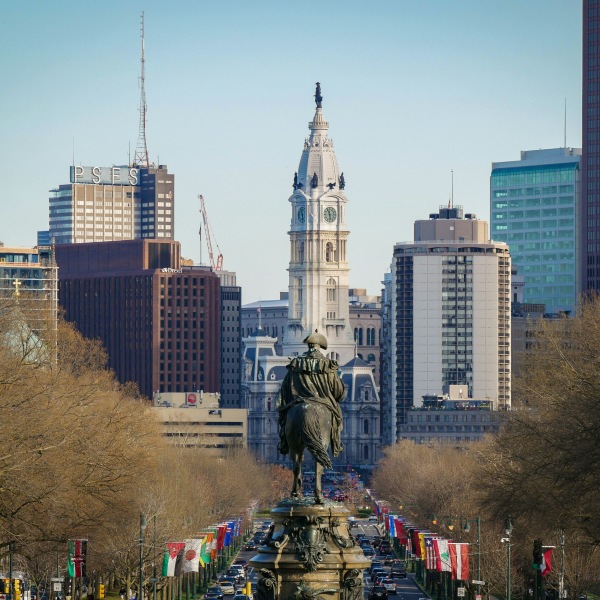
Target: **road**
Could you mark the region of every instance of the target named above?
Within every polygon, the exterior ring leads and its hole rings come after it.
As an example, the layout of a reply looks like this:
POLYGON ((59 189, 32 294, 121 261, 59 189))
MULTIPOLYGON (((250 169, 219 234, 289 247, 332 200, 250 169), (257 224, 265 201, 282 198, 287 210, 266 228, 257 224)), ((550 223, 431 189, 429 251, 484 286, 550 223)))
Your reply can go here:
MULTIPOLYGON (((428 600, 429 596, 419 587, 415 581, 413 573, 408 573, 406 578, 394 578, 394 582, 397 584, 396 595, 389 594, 389 600, 428 600)), ((356 527, 352 529, 353 535, 364 534, 367 539, 373 541, 375 537, 379 535, 379 531, 373 523, 369 523, 366 519, 358 519, 356 527)), ((237 558, 249 560, 258 552, 241 550, 237 558)), ((365 599, 367 599, 371 586, 369 575, 366 571, 364 575, 365 587, 365 599)), ((253 568, 249 566, 248 573, 248 579, 256 584, 257 574, 253 568)), ((383 566, 384 570, 389 573, 390 567, 383 566)), ((233 596, 225 596, 225 600, 231 600, 233 596)), ((380 558, 376 549, 376 556, 372 557, 374 559, 380 558)), ((262 520, 257 526, 262 525, 262 520)))

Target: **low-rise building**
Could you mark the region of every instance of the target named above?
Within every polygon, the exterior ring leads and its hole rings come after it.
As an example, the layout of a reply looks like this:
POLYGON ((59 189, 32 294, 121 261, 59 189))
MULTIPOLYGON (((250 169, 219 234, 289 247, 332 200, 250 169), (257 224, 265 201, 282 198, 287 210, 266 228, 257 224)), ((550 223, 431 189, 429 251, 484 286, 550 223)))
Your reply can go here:
POLYGON ((247 410, 220 407, 220 393, 203 393, 197 390, 184 393, 155 393, 153 399, 153 410, 163 429, 163 434, 173 445, 190 448, 201 448, 210 456, 222 456, 232 449, 247 448, 248 428, 247 410))

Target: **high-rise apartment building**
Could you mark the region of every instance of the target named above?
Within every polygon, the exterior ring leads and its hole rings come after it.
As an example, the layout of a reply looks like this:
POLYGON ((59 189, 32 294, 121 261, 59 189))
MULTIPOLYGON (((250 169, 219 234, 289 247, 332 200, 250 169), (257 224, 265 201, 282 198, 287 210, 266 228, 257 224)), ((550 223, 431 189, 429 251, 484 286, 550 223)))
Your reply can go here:
POLYGON ((157 238, 174 239, 174 174, 169 174, 166 165, 143 167, 116 166, 110 167, 86 167, 77 165, 70 168, 70 183, 62 185, 51 191, 49 219, 49 238, 58 244, 112 241, 145 238, 153 239, 157 238))
POLYGON ((572 148, 556 148, 521 152, 521 160, 493 163, 490 181, 490 207, 492 239, 509 244, 512 262, 525 282, 523 302, 527 304, 545 304, 547 313, 563 312, 572 313, 576 308, 581 288, 581 247, 585 242, 581 238, 581 189, 580 172, 581 150, 572 148))
POLYGON ((406 423, 407 413, 412 406, 421 406, 424 396, 440 394, 448 385, 459 385, 467 390, 465 396, 491 401, 497 408, 508 409, 511 403, 510 340, 510 289, 511 263, 508 247, 504 242, 490 242, 487 223, 470 214, 464 215, 461 207, 441 207, 439 213, 430 215, 430 220, 415 221, 414 242, 395 244, 391 274, 386 280, 386 292, 384 300, 384 338, 382 345, 387 363, 382 383, 385 395, 382 410, 384 443, 393 443, 398 439, 400 426, 406 423))
POLYGON ((600 290, 600 39, 600 5, 597 0, 583 0, 583 29, 582 44, 583 48, 582 73, 582 156, 581 171, 582 193, 582 215, 580 229, 583 242, 582 247, 581 274, 582 290, 600 290))

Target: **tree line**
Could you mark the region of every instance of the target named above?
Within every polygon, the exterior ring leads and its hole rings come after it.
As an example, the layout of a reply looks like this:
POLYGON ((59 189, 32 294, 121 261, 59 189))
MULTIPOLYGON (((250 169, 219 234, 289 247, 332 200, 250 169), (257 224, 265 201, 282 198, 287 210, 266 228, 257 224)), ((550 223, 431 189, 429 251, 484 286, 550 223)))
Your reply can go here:
POLYGON ((507 543, 501 543, 509 516, 512 524, 511 541, 512 591, 514 597, 527 597, 532 587, 533 539, 541 539, 544 546, 555 546, 553 570, 546 580, 546 589, 556 589, 561 568, 561 543, 564 542, 564 586, 571 599, 588 592, 600 593, 600 558, 598 551, 600 540, 600 301, 594 296, 583 300, 576 316, 571 318, 544 319, 531 325, 533 350, 525 355, 522 371, 513 381, 512 410, 506 413, 500 433, 478 443, 456 447, 435 444, 423 445, 401 442, 389 448, 374 476, 373 486, 379 496, 391 502, 390 511, 402 514, 421 527, 470 542, 472 558, 477 552, 477 517, 481 526, 480 553, 483 579, 489 582, 493 594, 504 595, 507 571, 507 543))
MULTIPOLYGON (((43 580, 56 575, 57 557, 63 569, 66 563, 66 540, 87 537, 89 566, 123 583, 137 569, 140 513, 156 526, 155 538, 147 547, 149 562, 157 552, 160 557, 167 542, 194 536, 207 526, 245 513, 252 499, 267 504, 280 498, 284 491, 274 483, 272 469, 259 463, 241 447, 222 457, 208 458, 201 448, 177 448, 166 441, 146 399, 140 396, 134 384, 121 385, 107 366, 107 355, 100 342, 86 339, 70 324, 59 319, 56 327, 40 326, 39 308, 24 295, 0 299, 0 543, 15 542, 15 569, 27 570, 34 580, 43 580)), ((46 325, 53 320, 47 315, 46 325)))

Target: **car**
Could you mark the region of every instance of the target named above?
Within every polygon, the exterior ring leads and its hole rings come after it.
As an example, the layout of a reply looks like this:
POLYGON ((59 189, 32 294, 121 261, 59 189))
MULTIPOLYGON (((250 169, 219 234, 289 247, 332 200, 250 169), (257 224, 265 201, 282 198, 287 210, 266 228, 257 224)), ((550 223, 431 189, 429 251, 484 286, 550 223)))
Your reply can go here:
POLYGON ((223 591, 221 587, 217 585, 218 586, 212 586, 208 587, 206 594, 208 594, 214 597, 218 600, 223 600, 223 595, 224 597, 223 591))
POLYGON ((368 518, 368 522, 371 523, 378 523, 378 517, 375 515, 370 515, 368 518))
POLYGON ((385 576, 386 577, 388 576, 387 572, 382 568, 374 568, 370 573, 370 577, 372 581, 377 577, 385 576))
POLYGON ((391 554, 386 554, 384 557, 384 564, 387 565, 392 565, 395 560, 396 560, 396 556, 394 554, 390 553, 391 554))
POLYGON ((251 540, 244 545, 244 550, 249 551, 253 551, 257 550, 257 544, 251 540))
POLYGON ((248 568, 248 561, 244 559, 236 559, 232 565, 233 566, 239 566, 243 567, 243 568, 246 572, 248 568))
POLYGON ((384 586, 374 585, 369 592, 368 600, 387 600, 388 596, 387 590, 384 586))
POLYGON ((371 563, 369 570, 369 574, 370 573, 375 569, 379 569, 383 568, 382 562, 378 560, 373 560, 371 563))
POLYGON ((233 600, 250 600, 248 596, 245 594, 243 590, 236 590, 235 594, 234 595, 233 600))
POLYGON ((222 600, 223 596, 221 595, 220 597, 218 594, 214 593, 206 592, 203 597, 204 599, 205 600, 222 600))
POLYGON ((372 548, 368 547, 369 548, 363 548, 363 554, 367 557, 371 556, 375 556, 375 552, 372 548))
POLYGON ((379 583, 385 587, 388 594, 395 594, 396 592, 396 584, 393 580, 388 577, 389 578, 383 578, 379 583))
POLYGON ((232 567, 228 568, 225 573, 227 577, 230 577, 234 579, 234 583, 241 583, 245 578, 245 573, 243 567, 238 568, 232 567))
POLYGON ((233 595, 235 592, 235 580, 231 577, 221 577, 219 580, 219 584, 224 595, 233 595))
POLYGON ((398 578, 407 578, 407 572, 406 563, 402 561, 397 561, 392 564, 391 569, 391 576, 398 578))

